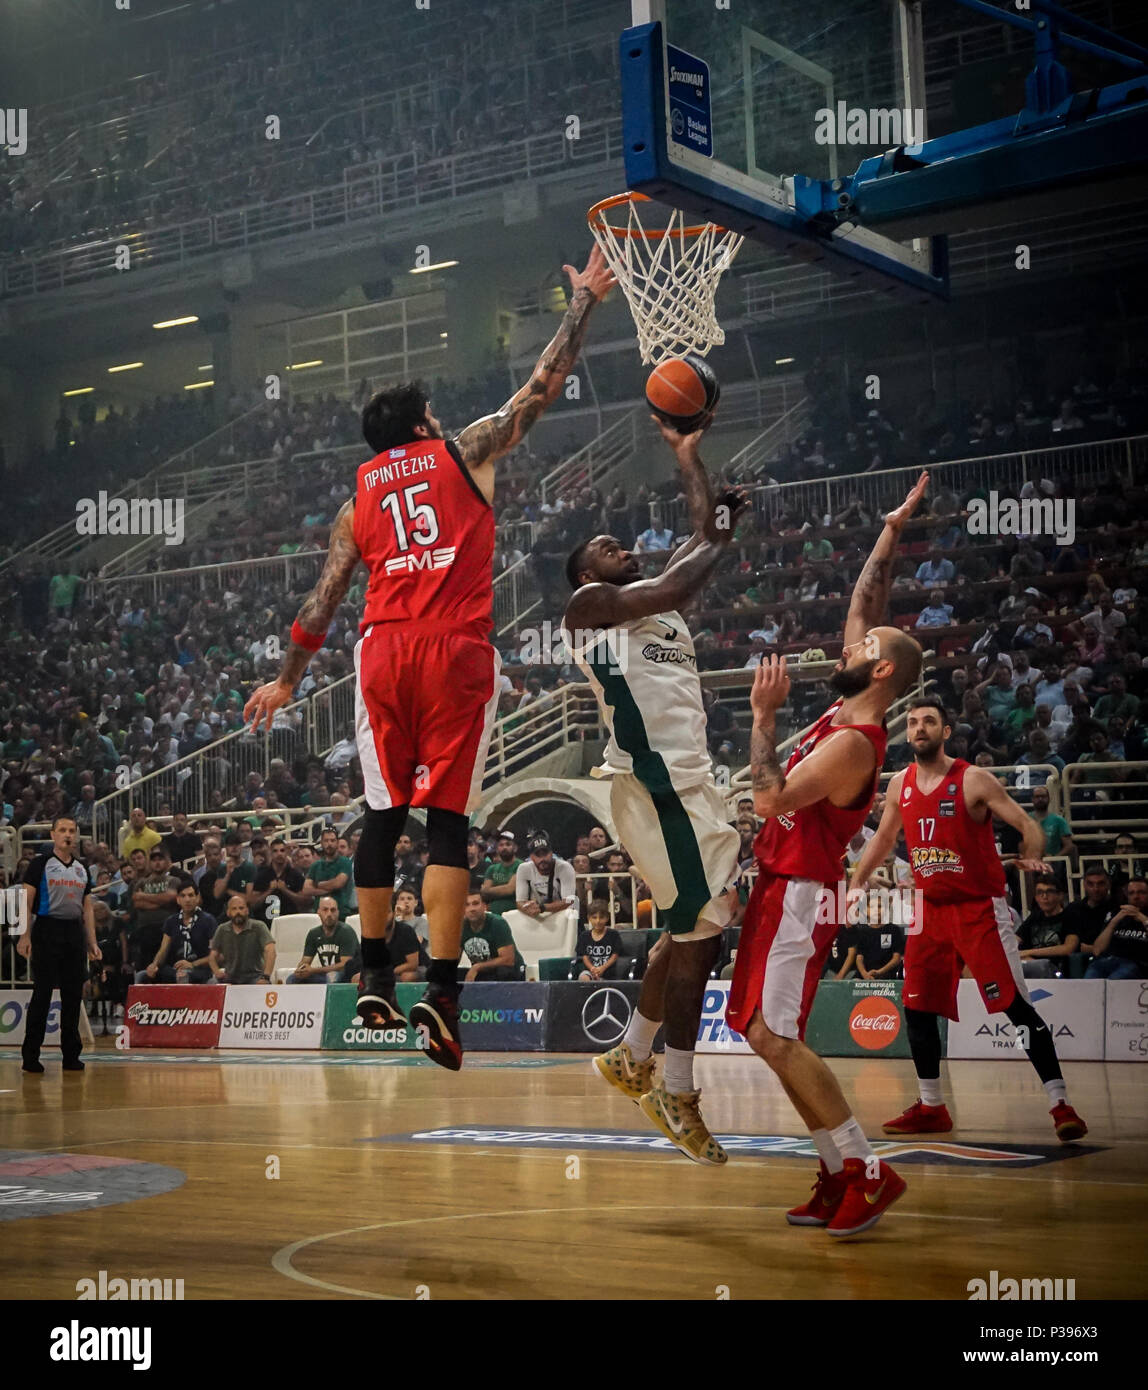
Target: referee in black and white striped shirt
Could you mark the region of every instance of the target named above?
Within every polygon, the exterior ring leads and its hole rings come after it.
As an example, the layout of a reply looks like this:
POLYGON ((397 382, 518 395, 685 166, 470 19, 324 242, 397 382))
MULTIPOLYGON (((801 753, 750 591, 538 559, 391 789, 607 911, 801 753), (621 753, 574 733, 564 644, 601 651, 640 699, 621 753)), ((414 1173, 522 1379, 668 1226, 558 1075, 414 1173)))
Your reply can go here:
POLYGON ((27 1012, 23 1051, 23 1071, 36 1074, 45 1072, 39 1057, 44 1038, 53 989, 60 989, 60 1040, 64 1071, 83 1071, 79 1017, 88 961, 102 958, 96 939, 94 915, 87 869, 72 853, 77 836, 77 823, 69 816, 56 816, 51 828, 53 852, 34 856, 24 877, 31 928, 18 938, 17 951, 32 961, 33 993, 27 1012))

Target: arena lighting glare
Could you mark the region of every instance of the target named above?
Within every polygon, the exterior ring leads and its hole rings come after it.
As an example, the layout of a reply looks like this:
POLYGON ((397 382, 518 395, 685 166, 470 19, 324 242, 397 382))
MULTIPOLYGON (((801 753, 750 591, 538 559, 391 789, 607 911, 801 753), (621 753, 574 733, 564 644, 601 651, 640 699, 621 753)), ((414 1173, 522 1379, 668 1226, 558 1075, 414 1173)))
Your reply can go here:
POLYGON ((214 385, 213 378, 205 381, 187 384, 182 388, 186 391, 190 391, 207 388, 214 385))
POLYGON ((785 357, 780 359, 775 359, 775 365, 784 365, 793 363, 796 359, 793 357, 785 357))
POLYGON ((190 315, 165 321, 153 323, 152 327, 157 330, 164 329, 196 323, 200 320, 198 315, 190 315))
POLYGON ((197 367, 197 371, 203 372, 204 371, 209 371, 213 370, 213 364, 204 364, 197 367))
POLYGON ((456 266, 459 264, 459 260, 447 260, 442 262, 432 264, 425 266, 411 268, 409 273, 414 274, 426 273, 445 268, 456 266))
POLYGON ((106 370, 110 373, 116 373, 140 368, 144 365, 142 361, 138 361, 110 367, 106 370))
POLYGON ((94 392, 95 387, 90 387, 80 388, 64 391, 62 394, 65 398, 94 392))
POLYGON ((317 367, 323 364, 323 359, 312 360, 288 366, 287 370, 294 371, 317 367))

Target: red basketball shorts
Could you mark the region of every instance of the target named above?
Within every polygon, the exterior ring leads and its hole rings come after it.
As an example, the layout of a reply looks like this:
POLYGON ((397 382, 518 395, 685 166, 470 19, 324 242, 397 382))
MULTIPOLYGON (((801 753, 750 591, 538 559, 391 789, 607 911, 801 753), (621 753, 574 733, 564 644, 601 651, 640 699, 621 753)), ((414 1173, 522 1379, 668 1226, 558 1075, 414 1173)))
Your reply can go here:
POLYGON ((967 965, 979 988, 986 1010, 990 1013, 1005 1011, 1018 995, 1028 1000, 1015 932, 1005 898, 979 898, 951 904, 924 903, 923 931, 907 934, 902 999, 904 1007, 942 1015, 957 1022, 957 987, 963 965, 967 965))
POLYGON ((371 625, 356 647, 356 736, 368 806, 379 811, 404 804, 438 807, 466 815, 479 803, 482 778, 499 697, 500 658, 488 642, 446 625, 385 623, 371 625))
POLYGON ((802 1040, 812 1003, 838 926, 833 920, 819 921, 818 906, 823 884, 812 880, 779 877, 760 869, 748 902, 739 941, 726 1015, 729 1026, 744 1035, 756 1010, 760 1009, 765 1024, 774 1034, 802 1040))

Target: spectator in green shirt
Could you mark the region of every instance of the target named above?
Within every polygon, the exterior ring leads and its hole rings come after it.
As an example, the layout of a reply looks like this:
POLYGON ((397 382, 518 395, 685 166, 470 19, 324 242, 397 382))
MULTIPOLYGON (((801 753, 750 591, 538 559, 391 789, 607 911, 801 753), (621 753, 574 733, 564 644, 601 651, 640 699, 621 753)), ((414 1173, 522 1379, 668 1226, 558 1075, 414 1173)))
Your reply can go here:
POLYGON ((69 616, 73 607, 76 591, 81 582, 80 576, 74 573, 71 565, 65 565, 63 569, 52 577, 49 588, 49 603, 54 616, 69 616))
POLYGON ((481 895, 485 902, 495 910, 501 906, 504 910, 515 907, 515 878, 521 861, 516 855, 516 839, 512 832, 506 831, 499 834, 495 858, 489 864, 481 889, 481 895))
POLYGON ((212 940, 209 961, 215 983, 242 984, 270 982, 275 966, 275 946, 269 930, 263 923, 250 919, 246 898, 236 893, 227 902, 228 923, 220 923, 212 940))
POLYGON ((1000 723, 1011 713, 1016 704, 1015 695, 1011 683, 1011 668, 1001 661, 988 678, 976 687, 976 693, 981 697, 985 710, 991 721, 1000 723))
POLYGON ((1119 673, 1114 673, 1108 677, 1107 692, 1096 703, 1094 710, 1095 718, 1104 725, 1113 717, 1118 717, 1129 723, 1135 722, 1140 716, 1141 701, 1128 691, 1125 677, 1119 673))
POLYGON ((338 852, 338 833, 329 827, 323 831, 320 838, 320 857, 310 867, 304 884, 303 895, 311 899, 331 895, 338 905, 340 919, 344 917, 351 911, 350 905, 353 864, 350 858, 338 852))
POLYGON ((462 949, 472 964, 463 976, 464 982, 485 981, 507 981, 519 978, 522 962, 515 946, 510 927, 501 916, 486 911, 486 906, 480 891, 467 894, 462 931, 462 949))
POLYGON ((1036 723, 1034 692, 1029 684, 1020 684, 1014 692, 1015 705, 1004 718, 1003 722, 1011 743, 1025 742, 1027 726, 1036 723))
POLYGON ((1064 818, 1054 813, 1050 813, 1050 796, 1047 787, 1041 786, 1033 788, 1032 799, 1032 817, 1042 829, 1046 839, 1045 854, 1049 856, 1067 855, 1074 863, 1078 855, 1078 848, 1074 843, 1069 824, 1064 818))
POLYGON ((311 929, 306 935, 301 961, 286 983, 334 983, 339 979, 344 968, 359 950, 358 938, 352 928, 340 920, 338 906, 333 896, 324 896, 319 900, 318 909, 320 925, 311 929))

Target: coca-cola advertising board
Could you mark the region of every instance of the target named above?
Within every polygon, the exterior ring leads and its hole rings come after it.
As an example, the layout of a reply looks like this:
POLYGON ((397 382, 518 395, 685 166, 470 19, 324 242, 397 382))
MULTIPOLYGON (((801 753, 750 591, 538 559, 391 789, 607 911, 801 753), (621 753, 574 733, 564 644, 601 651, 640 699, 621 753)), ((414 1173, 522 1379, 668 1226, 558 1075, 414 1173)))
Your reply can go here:
POLYGON ((901 1005, 901 982, 897 980, 868 981, 858 980, 821 980, 808 1022, 805 1041, 814 1051, 823 1056, 884 1057, 910 1057, 910 1052, 901 1005))

